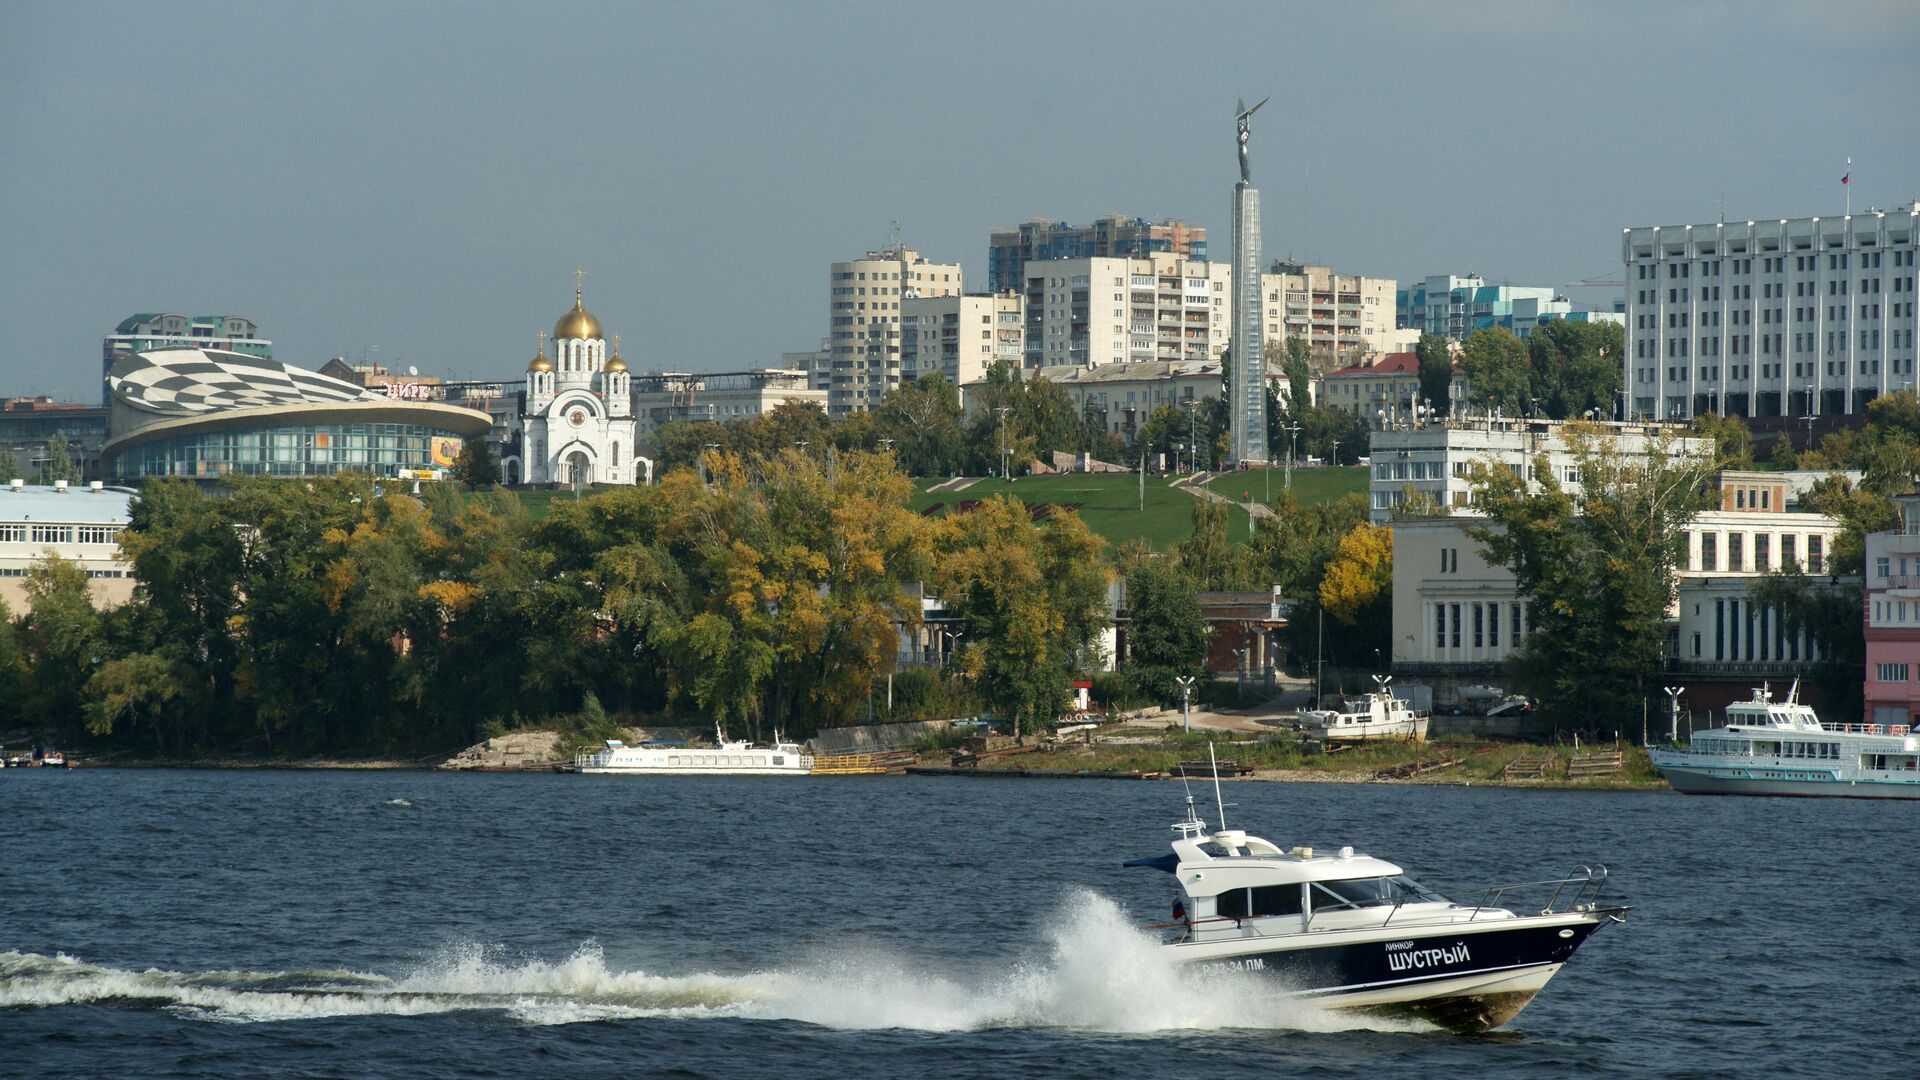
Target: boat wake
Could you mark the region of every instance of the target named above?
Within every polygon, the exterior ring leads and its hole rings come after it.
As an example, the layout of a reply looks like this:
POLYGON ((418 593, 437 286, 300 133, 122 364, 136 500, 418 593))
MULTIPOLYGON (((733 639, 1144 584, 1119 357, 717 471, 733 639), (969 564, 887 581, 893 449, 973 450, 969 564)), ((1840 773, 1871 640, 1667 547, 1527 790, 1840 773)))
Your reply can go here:
POLYGON ((531 1025, 654 1019, 732 1018, 794 1021, 847 1030, 969 1031, 1002 1028, 1055 1028, 1124 1033, 1226 1029, 1345 1030, 1427 1030, 1424 1024, 1328 1010, 1294 999, 1257 975, 1180 967, 1161 954, 1155 940, 1133 928, 1120 908, 1105 897, 1084 893, 1070 899, 1052 921, 1043 955, 980 978, 947 977, 907 958, 879 953, 847 954, 786 969, 744 974, 670 974, 610 970, 598 945, 589 941, 561 962, 507 960, 495 949, 473 944, 450 946, 414 969, 395 976, 336 970, 180 972, 110 968, 67 956, 0 951, 0 1010, 84 1004, 169 1010, 187 1018, 220 1023, 251 1023, 354 1016, 414 1016, 485 1010, 531 1025))

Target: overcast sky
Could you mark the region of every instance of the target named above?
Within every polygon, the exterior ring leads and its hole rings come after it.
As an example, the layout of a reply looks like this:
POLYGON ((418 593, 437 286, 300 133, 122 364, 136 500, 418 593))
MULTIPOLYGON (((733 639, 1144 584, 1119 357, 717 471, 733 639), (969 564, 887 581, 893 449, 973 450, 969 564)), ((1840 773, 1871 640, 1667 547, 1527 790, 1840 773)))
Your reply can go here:
POLYGON ((963 262, 969 287, 984 288, 987 230, 1038 215, 1079 222, 1111 210, 1207 226, 1216 258, 1226 257, 1235 98, 1274 97, 1254 121, 1253 176, 1263 193, 1266 252, 1402 280, 1448 272, 1547 286, 1618 275, 1620 227, 1742 218, 1838 214, 1849 155, 1855 211, 1920 198, 1920 146, 1911 109, 1920 86, 1920 6, 1910 2, 1565 4, 872 3, 686 4, 100 4, 12 0, 0 9, 0 389, 97 399, 100 337, 131 312, 161 310, 253 317, 286 362, 315 367, 337 354, 468 377, 515 377, 572 297, 572 267, 587 268, 586 299, 636 370, 740 370, 816 344, 827 330, 827 263, 883 246, 896 219, 907 243, 935 260, 963 262))

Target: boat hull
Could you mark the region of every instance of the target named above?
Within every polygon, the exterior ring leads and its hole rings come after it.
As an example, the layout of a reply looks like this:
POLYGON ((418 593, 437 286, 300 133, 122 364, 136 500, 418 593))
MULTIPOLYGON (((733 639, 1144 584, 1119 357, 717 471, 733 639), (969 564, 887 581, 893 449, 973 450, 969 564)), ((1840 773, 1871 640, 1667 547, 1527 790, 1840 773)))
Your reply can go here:
POLYGON ((1415 1016, 1459 1033, 1479 1033, 1510 1022, 1611 913, 1597 912, 1503 920, 1489 923, 1460 923, 1298 935, 1302 940, 1252 938, 1167 947, 1197 951, 1188 962, 1230 970, 1253 972, 1279 980, 1293 992, 1326 1007, 1358 1009, 1415 1016))
POLYGON ((576 770, 582 774, 597 775, 690 776, 806 776, 810 774, 810 768, 766 767, 630 767, 612 766, 606 767, 584 766, 576 770))
POLYGON ((1898 799, 1920 799, 1920 781, 1847 778, 1831 770, 1798 769, 1766 766, 1689 765, 1665 759, 1656 751, 1652 756, 1655 765, 1674 790, 1687 794, 1898 799))

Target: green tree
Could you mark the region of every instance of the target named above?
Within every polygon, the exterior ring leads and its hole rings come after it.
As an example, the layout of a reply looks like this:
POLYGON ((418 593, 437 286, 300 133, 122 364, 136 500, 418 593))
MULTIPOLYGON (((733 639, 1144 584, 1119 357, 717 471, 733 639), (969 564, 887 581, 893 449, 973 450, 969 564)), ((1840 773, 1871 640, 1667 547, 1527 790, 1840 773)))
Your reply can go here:
POLYGON ((1529 412, 1533 400, 1527 345, 1504 328, 1492 327, 1474 331, 1464 342, 1461 359, 1474 401, 1482 407, 1498 410, 1503 416, 1523 416, 1529 412))
POLYGON ((1682 456, 1662 438, 1642 456, 1622 454, 1609 437, 1583 425, 1573 425, 1566 439, 1582 480, 1579 496, 1561 487, 1543 455, 1536 463, 1531 485, 1509 466, 1475 465, 1472 474, 1474 497, 1486 523, 1467 528, 1491 561, 1512 570, 1520 593, 1530 600, 1531 630, 1513 661, 1514 673, 1554 720, 1584 727, 1617 728, 1639 709, 1639 701, 1665 653, 1668 611, 1678 570, 1686 564, 1686 524, 1712 501, 1706 482, 1712 463, 1703 456, 1682 456))
POLYGON ((1562 319, 1545 322, 1536 328, 1526 342, 1530 368, 1530 397, 1538 401, 1546 415, 1557 420, 1590 416, 1601 419, 1612 418, 1618 406, 1618 394, 1623 385, 1624 327, 1614 323, 1562 319))
POLYGON ((888 393, 879 410, 878 422, 886 437, 892 440, 892 450, 901 468, 911 476, 948 476, 962 468, 965 451, 962 423, 963 415, 956 390, 943 376, 933 375, 902 385, 888 393))
POLYGON ((451 472, 452 479, 473 488, 496 486, 500 481, 500 465, 489 440, 483 436, 477 436, 466 440, 451 472))
POLYGON ((75 482, 80 479, 79 471, 72 457, 69 440, 64 434, 55 434, 48 442, 47 459, 43 468, 43 483, 52 484, 59 481, 75 482))
POLYGON ((940 529, 934 578, 950 610, 966 623, 966 635, 955 662, 988 703, 1021 732, 1038 730, 1067 710, 1073 675, 1092 666, 1090 651, 1106 621, 1108 571, 1101 557, 1103 542, 1073 513, 1053 514, 1043 523, 1033 522, 1023 502, 1008 496, 996 496, 969 513, 945 519, 940 529))
POLYGON ((25 585, 28 612, 19 623, 18 642, 27 670, 24 716, 64 736, 77 736, 84 722, 85 684, 104 658, 101 615, 93 606, 86 576, 79 564, 50 553, 29 565, 25 585))
POLYGON ((5 483, 14 478, 25 479, 21 474, 18 460, 10 449, 0 448, 0 483, 5 483))
POLYGON ((1802 501, 1807 508, 1837 519, 1842 527, 1835 538, 1826 569, 1829 574, 1860 575, 1864 573, 1865 541, 1869 534, 1898 527, 1900 522, 1897 508, 1887 493, 1869 484, 1856 488, 1845 475, 1831 475, 1817 480, 1802 501))
POLYGON ((1716 466, 1726 469, 1749 469, 1753 467, 1752 434, 1744 420, 1736 416, 1721 416, 1707 412, 1694 418, 1693 429, 1698 436, 1714 439, 1716 466))
POLYGON ((1443 337, 1431 334, 1422 334, 1415 347, 1418 364, 1420 395, 1441 416, 1449 415, 1451 406, 1450 399, 1454 361, 1449 341, 1443 337))
POLYGON ((1199 675, 1208 649, 1208 631, 1191 578, 1170 565, 1164 558, 1146 557, 1135 560, 1126 572, 1130 680, 1134 688, 1166 704, 1182 698, 1176 678, 1199 675))
POLYGON ((1816 580, 1792 567, 1765 575, 1753 586, 1752 601, 1763 608, 1771 608, 1779 613, 1781 629, 1788 635, 1806 634, 1822 656, 1812 672, 1812 681, 1819 690, 1823 713, 1831 717, 1855 717, 1862 716, 1865 655, 1863 585, 1857 580, 1816 580))

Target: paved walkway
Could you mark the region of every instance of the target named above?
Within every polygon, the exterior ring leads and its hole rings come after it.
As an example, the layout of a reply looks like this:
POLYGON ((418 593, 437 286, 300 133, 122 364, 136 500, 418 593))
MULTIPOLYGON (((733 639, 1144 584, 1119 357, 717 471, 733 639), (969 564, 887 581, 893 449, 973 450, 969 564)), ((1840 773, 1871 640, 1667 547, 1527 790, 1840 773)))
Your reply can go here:
POLYGON ((1235 500, 1208 487, 1206 482, 1216 474, 1202 472, 1173 482, 1171 486, 1196 498, 1229 504, 1238 508, 1256 518, 1271 518, 1275 516, 1272 508, 1260 502, 1235 500))

